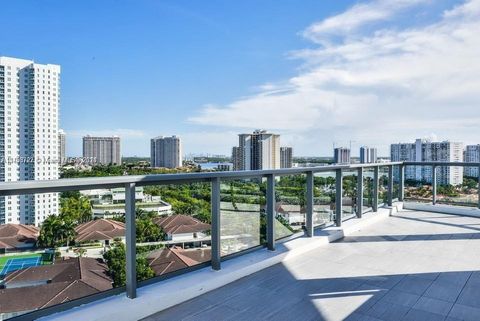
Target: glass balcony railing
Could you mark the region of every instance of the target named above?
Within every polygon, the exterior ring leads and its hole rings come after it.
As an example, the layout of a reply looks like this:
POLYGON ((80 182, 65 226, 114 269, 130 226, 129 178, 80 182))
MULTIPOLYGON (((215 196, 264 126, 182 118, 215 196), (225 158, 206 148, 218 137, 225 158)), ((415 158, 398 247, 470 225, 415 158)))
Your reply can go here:
MULTIPOLYGON (((22 228, 22 233, 30 235, 31 241, 25 242, 25 248, 0 248, 0 319, 6 319, 27 313, 30 319, 59 310, 63 307, 94 301, 102 297, 125 292, 129 298, 135 298, 138 287, 207 266, 219 271, 224 261, 263 247, 273 250, 285 237, 313 236, 316 229, 331 225, 341 226, 346 219, 361 219, 362 214, 369 211, 377 212, 380 205, 392 205, 394 200, 440 204, 478 206, 478 177, 471 177, 458 184, 444 184, 445 179, 455 179, 455 170, 446 171, 439 168, 464 166, 466 164, 400 163, 361 164, 273 170, 233 172, 212 172, 71 179, 51 181, 0 182, 0 206, 7 209, 21 206, 30 210, 32 219, 39 215, 34 206, 48 206, 50 198, 55 197, 59 203, 59 208, 43 211, 45 219, 41 230, 31 227, 22 228), (66 272, 69 277, 63 284, 57 284, 53 275, 66 272), (77 281, 94 282, 88 290, 75 288, 77 281), (19 297, 26 298, 23 306, 13 299, 19 297), (427 179, 417 182, 415 174, 427 179), (68 287, 70 292, 62 293, 63 286, 68 287)), ((480 164, 472 164, 478 169, 480 164)))
POLYGON ((336 173, 331 171, 327 172, 314 173, 313 211, 313 227, 328 225, 334 221, 335 213, 336 178, 336 173))
POLYGON ((276 219, 280 224, 276 224, 276 230, 279 234, 277 238, 288 236, 294 231, 299 231, 306 225, 306 174, 301 174, 299 175, 288 175, 278 177, 275 183, 276 185, 275 205, 276 219))
POLYGON ((357 182, 358 176, 356 170, 350 171, 352 170, 347 170, 342 173, 343 194, 342 199, 342 216, 344 220, 354 217, 357 213, 358 209, 357 198, 357 182))
POLYGON ((266 220, 265 216, 266 192, 265 184, 262 180, 262 177, 252 177, 243 179, 222 179, 220 185, 220 256, 226 256, 265 244, 266 240, 266 220))

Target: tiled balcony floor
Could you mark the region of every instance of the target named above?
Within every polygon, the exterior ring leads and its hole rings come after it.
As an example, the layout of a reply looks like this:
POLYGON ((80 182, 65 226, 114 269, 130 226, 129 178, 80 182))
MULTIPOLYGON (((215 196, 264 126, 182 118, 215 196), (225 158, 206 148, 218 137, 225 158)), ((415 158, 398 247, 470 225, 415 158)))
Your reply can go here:
POLYGON ((468 217, 432 213, 404 211, 349 236, 338 242, 324 246, 292 260, 276 265, 184 303, 153 315, 143 320, 243 320, 360 320, 364 321, 387 320, 412 320, 429 321, 480 320, 480 219, 468 217))

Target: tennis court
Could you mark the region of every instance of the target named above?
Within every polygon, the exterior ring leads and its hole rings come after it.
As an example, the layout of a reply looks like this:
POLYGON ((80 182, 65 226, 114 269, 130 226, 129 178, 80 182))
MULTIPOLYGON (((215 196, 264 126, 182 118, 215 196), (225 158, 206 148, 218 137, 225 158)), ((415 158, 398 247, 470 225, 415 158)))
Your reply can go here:
POLYGON ((0 272, 0 276, 4 276, 8 273, 21 269, 37 266, 42 264, 42 256, 35 256, 37 257, 15 258, 8 259, 0 272))

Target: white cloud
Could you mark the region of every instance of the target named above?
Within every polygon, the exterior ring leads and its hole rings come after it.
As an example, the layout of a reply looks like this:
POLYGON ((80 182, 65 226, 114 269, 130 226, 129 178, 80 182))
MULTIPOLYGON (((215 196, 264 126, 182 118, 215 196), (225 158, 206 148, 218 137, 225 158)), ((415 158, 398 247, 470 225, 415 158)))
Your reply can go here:
MULTIPOLYGON (((478 61, 480 54, 480 0, 470 0, 443 13, 436 22, 424 26, 384 29, 378 28, 360 37, 344 37, 335 43, 323 44, 318 48, 293 52, 293 57, 303 59, 304 65, 299 74, 280 85, 266 85, 263 91, 253 96, 236 100, 225 106, 207 106, 189 121, 200 124, 236 128, 265 128, 279 131, 298 148, 298 154, 310 155, 329 150, 332 141, 352 139, 365 144, 377 144, 387 153, 389 143, 429 135, 434 132, 442 139, 463 140, 470 142, 471 138, 480 135, 480 127, 473 124, 480 122, 479 104, 480 68, 478 61)), ((378 8, 371 7, 375 2, 357 5, 344 13, 320 22, 314 31, 320 34, 329 30, 326 26, 337 24, 339 30, 346 32, 378 17, 378 20, 385 19, 395 11, 420 1, 380 1, 383 5, 378 8), (342 22, 346 16, 367 12, 368 8, 375 10, 390 10, 388 14, 369 14, 362 18, 342 22)), ((305 32, 313 32, 311 27, 305 32)))
POLYGON ((399 12, 416 5, 423 4, 428 1, 422 0, 378 0, 369 2, 357 4, 348 10, 340 14, 328 18, 322 21, 313 24, 302 33, 307 38, 318 43, 325 43, 331 35, 345 35, 351 33, 364 26, 371 23, 388 20, 395 16, 399 12))

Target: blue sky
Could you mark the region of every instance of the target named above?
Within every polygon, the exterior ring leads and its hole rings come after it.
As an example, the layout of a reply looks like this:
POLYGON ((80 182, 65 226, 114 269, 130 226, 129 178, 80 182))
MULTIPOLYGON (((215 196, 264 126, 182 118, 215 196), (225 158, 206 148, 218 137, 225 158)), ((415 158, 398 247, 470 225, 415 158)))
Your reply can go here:
POLYGON ((465 29, 476 27, 478 1, 429 1, 409 0, 387 1, 342 1, 294 0, 236 1, 33 1, 3 2, 0 29, 9 31, 0 33, 0 55, 31 59, 41 63, 54 63, 62 65, 60 125, 67 133, 67 155, 81 155, 81 136, 85 134, 119 134, 122 138, 122 152, 125 156, 149 154, 149 137, 176 134, 183 137, 185 153, 228 153, 237 140, 236 134, 256 128, 265 128, 282 134, 282 143, 294 146, 296 155, 329 155, 332 143, 345 144, 352 139, 355 145, 376 145, 386 155, 388 143, 428 136, 469 142, 470 136, 479 133, 475 126, 464 121, 475 121, 478 116, 472 113, 476 96, 474 90, 478 76, 476 67, 469 71, 462 63, 478 53, 478 41, 467 33, 458 45, 455 35, 465 29), (441 70, 446 79, 437 78, 438 66, 433 63, 422 72, 402 73, 402 65, 423 66, 439 57, 456 69, 441 70), (465 90, 442 97, 425 97, 424 92, 440 92, 453 78, 467 83, 465 90), (366 131, 360 123, 369 121, 390 123, 385 127, 366 131), (435 52, 439 43, 449 46, 454 41, 453 53, 435 52), (453 110, 463 117, 444 119, 453 110), (396 115, 393 129, 389 118, 396 115), (431 112, 439 114, 432 119, 431 112), (404 108, 402 115, 395 113, 404 108))

